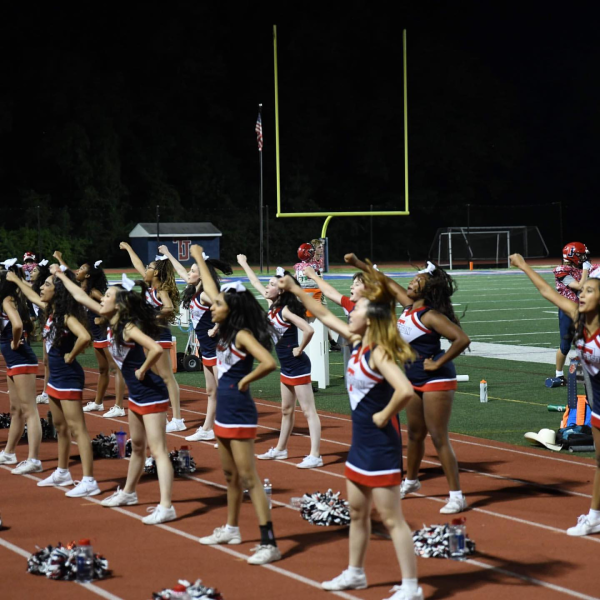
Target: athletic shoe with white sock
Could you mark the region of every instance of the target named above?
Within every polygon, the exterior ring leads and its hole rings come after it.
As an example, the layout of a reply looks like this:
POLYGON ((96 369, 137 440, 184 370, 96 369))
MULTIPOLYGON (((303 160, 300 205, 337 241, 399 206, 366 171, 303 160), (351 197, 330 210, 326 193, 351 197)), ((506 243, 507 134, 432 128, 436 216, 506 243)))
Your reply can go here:
POLYGON ((204 545, 229 544, 241 544, 241 536, 238 527, 236 530, 232 531, 225 526, 214 528, 212 535, 203 537, 199 539, 199 542, 204 545))
POLYGON ((284 460, 288 458, 288 450, 278 450, 272 446, 266 453, 255 456, 261 460, 284 460))
POLYGON ((16 464, 17 462, 16 454, 12 453, 14 454, 6 453, 5 451, 1 451, 0 454, 0 464, 16 464))
POLYGON ((214 430, 203 430, 200 426, 195 433, 184 438, 188 441, 210 441, 215 439, 214 430))
POLYGON ((101 504, 106 507, 129 506, 134 505, 138 503, 138 498, 136 492, 128 493, 118 487, 116 492, 110 496, 102 500, 101 504))
POLYGON ((322 457, 315 457, 311 455, 307 455, 301 462, 302 463, 296 464, 297 468, 305 469, 322 467, 324 463, 323 462, 322 457))
POLYGON ((92 401, 90 401, 83 407, 83 411, 85 412, 98 411, 104 411, 104 407, 103 403, 99 404, 96 403, 92 401))
POLYGON ((92 496, 102 493, 95 479, 88 480, 84 480, 76 482, 76 486, 65 494, 66 496, 75 498, 92 496))
POLYGON ((27 460, 20 462, 16 468, 11 471, 12 474, 19 475, 30 473, 36 473, 44 471, 41 462, 42 461, 37 460, 27 459, 27 460))
POLYGON ((281 559, 281 552, 276 546, 270 545, 259 545, 252 549, 253 555, 248 558, 247 563, 255 565, 261 565, 270 563, 281 559))
POLYGON ((577 522, 577 525, 567 529, 567 534, 571 536, 583 536, 591 534, 600 532, 600 521, 592 521, 589 515, 580 515, 577 522))
POLYGON ((182 431, 186 430, 186 426, 184 425, 184 418, 178 419, 173 418, 171 421, 167 422, 166 428, 166 432, 171 432, 182 431))
POLYGON ((422 588, 418 587, 416 592, 410 592, 405 589, 401 586, 396 585, 389 591, 395 592, 392 596, 385 600, 423 600, 424 596, 423 595, 422 588))
POLYGON ((46 392, 42 392, 41 394, 36 396, 36 404, 49 404, 49 397, 47 393, 46 392))
POLYGON ((409 481, 411 480, 404 479, 401 484, 400 490, 401 498, 403 498, 410 493, 418 492, 421 488, 421 484, 419 480, 409 481))
POLYGON ((442 514, 454 514, 462 512, 467 509, 467 503, 466 498, 463 496, 459 498, 454 498, 450 497, 445 506, 441 508, 439 512, 442 514))
POLYGON ((41 487, 52 486, 66 486, 73 485, 74 483, 68 470, 65 473, 61 474, 57 468, 52 474, 45 479, 37 483, 37 486, 41 487))
POLYGON ((105 418, 125 417, 125 412, 124 408, 115 405, 107 411, 103 416, 105 418))
POLYGON ((160 505, 154 507, 149 507, 147 510, 150 514, 142 519, 143 524, 152 525, 159 524, 170 521, 176 519, 176 512, 173 506, 169 508, 165 508, 160 505))
POLYGON ((337 577, 329 581, 325 581, 320 584, 322 588, 329 591, 338 591, 350 589, 367 589, 367 579, 365 574, 356 574, 351 572, 350 569, 346 569, 337 577))

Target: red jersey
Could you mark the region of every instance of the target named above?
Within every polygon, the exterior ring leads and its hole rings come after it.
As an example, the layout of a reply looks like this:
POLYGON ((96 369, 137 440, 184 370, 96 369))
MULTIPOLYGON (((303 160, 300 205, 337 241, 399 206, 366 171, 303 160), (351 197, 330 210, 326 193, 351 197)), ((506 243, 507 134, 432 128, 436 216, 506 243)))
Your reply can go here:
POLYGON ((555 268, 554 271, 556 290, 564 297, 577 303, 579 302, 577 292, 568 287, 569 283, 574 281, 578 282, 581 280, 582 270, 570 265, 560 265, 555 268))

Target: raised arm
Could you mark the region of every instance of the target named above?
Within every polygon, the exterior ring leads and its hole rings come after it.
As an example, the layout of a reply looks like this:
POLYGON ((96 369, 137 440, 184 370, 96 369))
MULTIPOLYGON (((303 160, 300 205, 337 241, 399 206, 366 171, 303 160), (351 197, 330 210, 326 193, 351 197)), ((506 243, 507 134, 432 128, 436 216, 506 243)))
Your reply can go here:
POLYGON ((146 268, 142 261, 132 248, 127 242, 121 242, 119 246, 120 250, 126 250, 128 253, 133 266, 139 274, 143 277, 145 276, 146 268))
POLYGON ((203 248, 198 245, 192 245, 190 251, 193 258, 197 264, 200 272, 204 293, 206 293, 212 303, 214 302, 220 291, 215 283, 203 257, 203 248))
POLYGON ((159 252, 167 257, 173 266, 178 275, 185 281, 187 281, 188 272, 184 266, 177 260, 173 256, 166 245, 161 245, 157 248, 159 252))
POLYGON ((544 298, 559 308, 573 320, 576 320, 578 316, 578 308, 576 303, 562 296, 554 289, 536 272, 529 266, 520 254, 514 254, 510 256, 510 261, 512 265, 522 270, 529 278, 544 298))
POLYGON ((56 250, 58 251, 54 251, 53 256, 55 259, 59 261, 60 265, 65 267, 65 268, 70 270, 70 268, 67 263, 63 260, 62 253, 63 252, 56 250))
POLYGON ((81 287, 69 279, 60 269, 55 269, 57 270, 53 273, 56 278, 60 279, 66 289, 78 303, 82 305, 96 313, 99 313, 101 307, 99 303, 88 295, 81 287))
POLYGON ((342 294, 318 275, 312 267, 308 266, 304 269, 304 275, 315 282, 321 292, 329 299, 339 305, 342 303, 342 294))
POLYGON ((8 271, 6 276, 6 280, 16 284, 19 288, 25 297, 31 302, 41 308, 46 309, 46 303, 42 301, 40 297, 32 288, 23 281, 12 271, 8 271))
POLYGON ((249 279, 251 284, 259 294, 260 294, 264 297, 266 292, 266 288, 265 288, 249 265, 248 265, 246 256, 243 254, 237 254, 237 260, 238 264, 242 267, 249 279))

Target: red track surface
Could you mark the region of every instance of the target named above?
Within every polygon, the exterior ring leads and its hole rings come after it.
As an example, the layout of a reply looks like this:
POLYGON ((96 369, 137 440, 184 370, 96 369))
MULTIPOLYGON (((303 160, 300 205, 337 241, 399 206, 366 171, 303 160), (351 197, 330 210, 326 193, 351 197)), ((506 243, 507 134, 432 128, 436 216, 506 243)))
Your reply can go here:
MULTIPOLYGON (((138 489, 140 506, 112 509, 101 507, 99 501, 125 482, 127 462, 108 459, 95 461, 95 475, 104 494, 88 499, 70 499, 59 488, 39 488, 34 485, 56 467, 56 443, 43 442, 41 454, 45 472, 34 476, 11 476, 9 467, 0 467, 0 510, 5 527, 0 533, 0 596, 1 600, 30 598, 53 599, 102 597, 111 599, 142 600, 151 598, 151 593, 174 585, 179 578, 197 579, 220 589, 226 600, 281 598, 288 600, 338 597, 374 600, 390 597, 389 588, 401 579, 389 539, 373 534, 366 565, 369 588, 358 592, 322 592, 318 582, 338 575, 347 565, 347 529, 319 528, 304 522, 289 505, 290 497, 330 488, 346 496, 343 467, 351 436, 350 418, 322 412, 324 469, 302 470, 294 468, 310 447, 303 415, 298 412, 296 434, 291 438, 288 461, 258 461, 259 474, 273 481, 273 521, 284 560, 263 567, 249 566, 244 559, 259 539, 257 521, 250 501, 242 506, 241 530, 244 542, 240 546, 206 547, 196 541, 226 521, 224 479, 213 443, 190 443, 198 470, 192 476, 174 481, 173 499, 179 519, 162 526, 145 526, 139 521, 158 500, 157 478, 143 476, 138 489), (26 573, 26 557, 38 547, 83 538, 90 537, 95 549, 109 559, 112 577, 85 588, 71 582, 56 582, 26 573)), ((589 509, 594 461, 455 435, 451 436, 461 467, 462 486, 468 498, 467 533, 477 543, 477 553, 464 563, 437 559, 418 559, 419 576, 426 598, 531 598, 600 598, 600 578, 595 570, 600 554, 600 535, 572 539, 564 531, 589 509)), ((428 445, 422 471, 423 494, 409 496, 402 505, 412 529, 448 521, 438 512, 447 494, 447 486, 432 445, 428 445)), ((202 422, 206 396, 201 390, 182 386, 182 411, 190 430, 169 436, 170 446, 177 447, 202 422)), ((256 451, 265 451, 278 438, 279 405, 257 400, 260 425, 256 451)), ((104 419, 100 413, 90 413, 87 421, 91 436, 127 427, 127 419, 104 419)), ((5 369, 0 369, 0 412, 9 412, 5 369)), ((92 399, 97 374, 87 369, 86 401, 92 399)), ((74 459, 70 469, 74 478, 81 477, 80 465, 74 459)), ((19 460, 26 458, 26 449, 21 445, 16 452, 19 460)), ((6 442, 7 430, 0 430, 0 447, 6 442)), ((48 406, 41 405, 39 414, 45 418, 48 406)), ((71 456, 77 459, 77 448, 74 444, 71 456)))

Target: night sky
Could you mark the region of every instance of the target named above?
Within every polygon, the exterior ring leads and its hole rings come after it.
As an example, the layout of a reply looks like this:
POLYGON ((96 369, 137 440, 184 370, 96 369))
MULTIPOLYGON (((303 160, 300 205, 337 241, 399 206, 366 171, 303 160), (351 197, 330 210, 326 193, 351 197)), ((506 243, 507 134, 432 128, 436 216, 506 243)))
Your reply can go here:
MULTIPOLYGON (((118 267, 123 261, 117 245, 137 222, 154 220, 157 203, 164 221, 211 221, 224 232, 223 255, 231 261, 239 251, 258 258, 258 155, 254 130, 258 102, 263 103, 265 204, 269 205, 272 261, 292 261, 298 244, 319 235, 324 219, 275 219, 275 177, 272 24, 278 24, 280 99, 282 206, 283 211, 398 210, 404 206, 402 70, 402 28, 408 30, 408 76, 410 217, 373 219, 373 258, 378 261, 426 258, 437 227, 452 226, 538 225, 554 257, 564 243, 578 238, 599 256, 595 232, 600 211, 596 197, 600 51, 591 2, 552 12, 547 3, 451 2, 398 2, 294 3, 229 5, 179 0, 169 3, 83 3, 74 9, 38 2, 13 6, 0 22, 0 189, 3 212, 0 253, 24 252, 23 243, 37 243, 37 206, 41 206, 44 254, 61 245, 68 258, 99 257, 118 267)), ((338 261, 347 250, 370 256, 369 219, 334 219, 329 228, 331 261, 338 261)))

